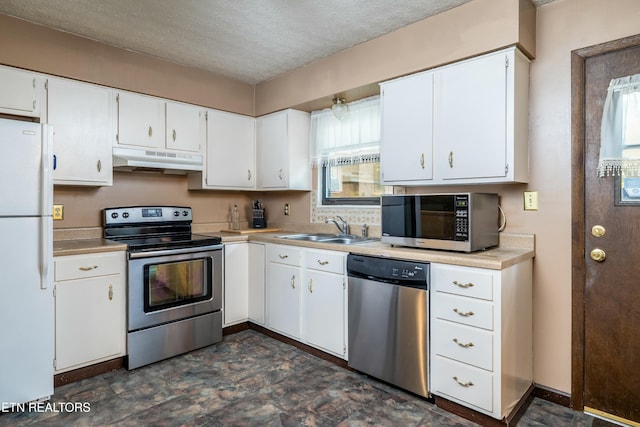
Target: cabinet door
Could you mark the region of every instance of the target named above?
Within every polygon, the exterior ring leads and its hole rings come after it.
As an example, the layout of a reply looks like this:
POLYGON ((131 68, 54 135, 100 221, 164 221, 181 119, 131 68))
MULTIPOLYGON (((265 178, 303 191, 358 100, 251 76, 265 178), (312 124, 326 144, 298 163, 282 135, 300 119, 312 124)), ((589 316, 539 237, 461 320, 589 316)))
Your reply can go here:
POLYGON ((56 369, 60 370, 93 361, 108 359, 111 356, 115 357, 124 353, 125 315, 125 288, 123 279, 121 275, 116 275, 61 282, 56 284, 55 295, 56 369))
POLYGON ((164 121, 165 105, 163 100, 138 94, 123 92, 119 92, 117 96, 118 143, 124 145, 160 148, 165 148, 165 125, 164 121))
POLYGON ((303 292, 303 336, 305 341, 312 345, 343 357, 346 355, 345 340, 345 279, 343 275, 307 270, 303 292))
POLYGON ((167 149, 184 151, 199 152, 205 141, 205 124, 204 111, 197 107, 178 103, 166 102, 166 135, 165 140, 167 149))
POLYGON ((248 307, 248 316, 251 321, 261 325, 265 325, 265 261, 266 257, 265 250, 265 245, 257 243, 249 243, 249 284, 248 307))
POLYGON ((56 157, 54 179, 54 184, 87 185, 112 185, 112 157, 111 126, 109 102, 109 91, 104 88, 60 79, 50 78, 47 83, 48 91, 48 123, 54 126, 54 153, 56 157))
POLYGON ((249 275, 248 264, 249 256, 248 243, 224 244, 224 305, 223 309, 224 317, 224 325, 226 326, 248 320, 248 297, 249 275))
POLYGON ((207 124, 207 169, 206 174, 207 186, 250 189, 255 187, 255 119, 251 117, 242 115, 213 110, 209 110, 207 124))
POLYGON ((40 117, 40 108, 39 95, 43 79, 38 78, 35 74, 10 68, 0 67, 0 113, 12 114, 21 116, 40 117))
POLYGON ((381 158, 382 178, 385 183, 392 183, 402 181, 430 181, 433 177, 433 73, 423 73, 386 83, 382 87, 382 121, 381 158))
POLYGON ((286 112, 281 112, 257 118, 257 151, 258 187, 268 189, 287 188, 288 184, 288 118, 286 112))
POLYGON ((269 265, 267 283, 267 326, 277 331, 297 339, 300 339, 300 298, 302 282, 301 268, 287 265, 270 262, 269 265))
POLYGON ((507 55, 503 52, 474 59, 448 66, 435 73, 434 138, 436 149, 436 173, 445 180, 502 177, 506 177, 507 91, 507 55))

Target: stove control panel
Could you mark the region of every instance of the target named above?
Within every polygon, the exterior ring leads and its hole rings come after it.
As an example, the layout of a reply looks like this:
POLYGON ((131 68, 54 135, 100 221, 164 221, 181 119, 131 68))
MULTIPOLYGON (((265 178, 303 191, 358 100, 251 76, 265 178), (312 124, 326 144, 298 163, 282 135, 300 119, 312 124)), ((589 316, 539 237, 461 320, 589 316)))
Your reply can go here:
POLYGON ((132 206, 128 207, 108 208, 104 209, 104 225, 107 226, 131 224, 169 222, 192 222, 192 211, 190 207, 168 206, 132 206))

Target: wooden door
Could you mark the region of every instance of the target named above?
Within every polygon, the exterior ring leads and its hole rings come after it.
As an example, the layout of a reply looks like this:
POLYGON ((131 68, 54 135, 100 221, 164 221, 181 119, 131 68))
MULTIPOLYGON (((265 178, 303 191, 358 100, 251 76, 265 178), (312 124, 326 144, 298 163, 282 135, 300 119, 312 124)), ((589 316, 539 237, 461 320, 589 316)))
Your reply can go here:
POLYGON ((598 178, 596 171, 599 154, 602 111, 609 83, 612 79, 640 73, 640 46, 636 46, 586 58, 584 72, 584 265, 584 382, 582 399, 586 411, 606 416, 611 415, 640 423, 640 265, 640 205, 620 205, 614 196, 621 191, 613 177, 598 178), (591 254, 594 249, 601 249, 607 255, 603 261, 594 260, 591 254), (606 233, 598 238, 592 227, 603 226, 606 233))

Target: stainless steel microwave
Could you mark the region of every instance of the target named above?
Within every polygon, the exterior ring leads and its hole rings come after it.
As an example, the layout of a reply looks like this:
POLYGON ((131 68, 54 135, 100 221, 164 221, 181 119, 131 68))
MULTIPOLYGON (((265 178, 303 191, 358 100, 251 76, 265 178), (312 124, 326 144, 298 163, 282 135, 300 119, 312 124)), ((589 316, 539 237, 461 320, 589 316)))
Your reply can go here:
POLYGON ((497 193, 468 193, 401 195, 381 196, 381 242, 393 245, 467 252, 471 252, 497 246, 499 242, 498 221, 499 210, 497 193))

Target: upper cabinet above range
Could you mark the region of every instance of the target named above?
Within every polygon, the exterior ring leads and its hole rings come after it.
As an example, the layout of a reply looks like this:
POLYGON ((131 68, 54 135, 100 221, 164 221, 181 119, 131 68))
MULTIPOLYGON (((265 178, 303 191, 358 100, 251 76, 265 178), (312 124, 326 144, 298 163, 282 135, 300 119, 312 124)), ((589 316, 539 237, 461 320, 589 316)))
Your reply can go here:
POLYGON ((35 73, 7 67, 0 66, 0 113, 20 116, 35 117, 41 117, 41 106, 45 97, 44 83, 46 79, 42 76, 35 73))
POLYGON ((383 179, 385 183, 399 185, 432 185, 498 183, 528 183, 528 110, 529 60, 514 47, 381 84, 383 109, 382 158, 383 179), (412 117, 411 132, 407 132, 407 117, 412 117), (420 126, 416 126, 416 115, 421 117, 420 126), (431 77, 433 81, 432 92, 428 90, 431 77), (432 168, 433 176, 428 175, 432 168))
POLYGON ((117 120, 116 142, 118 145, 176 151, 193 152, 199 152, 204 149, 206 134, 205 110, 196 106, 170 101, 164 99, 122 91, 114 91, 113 94, 117 120))

